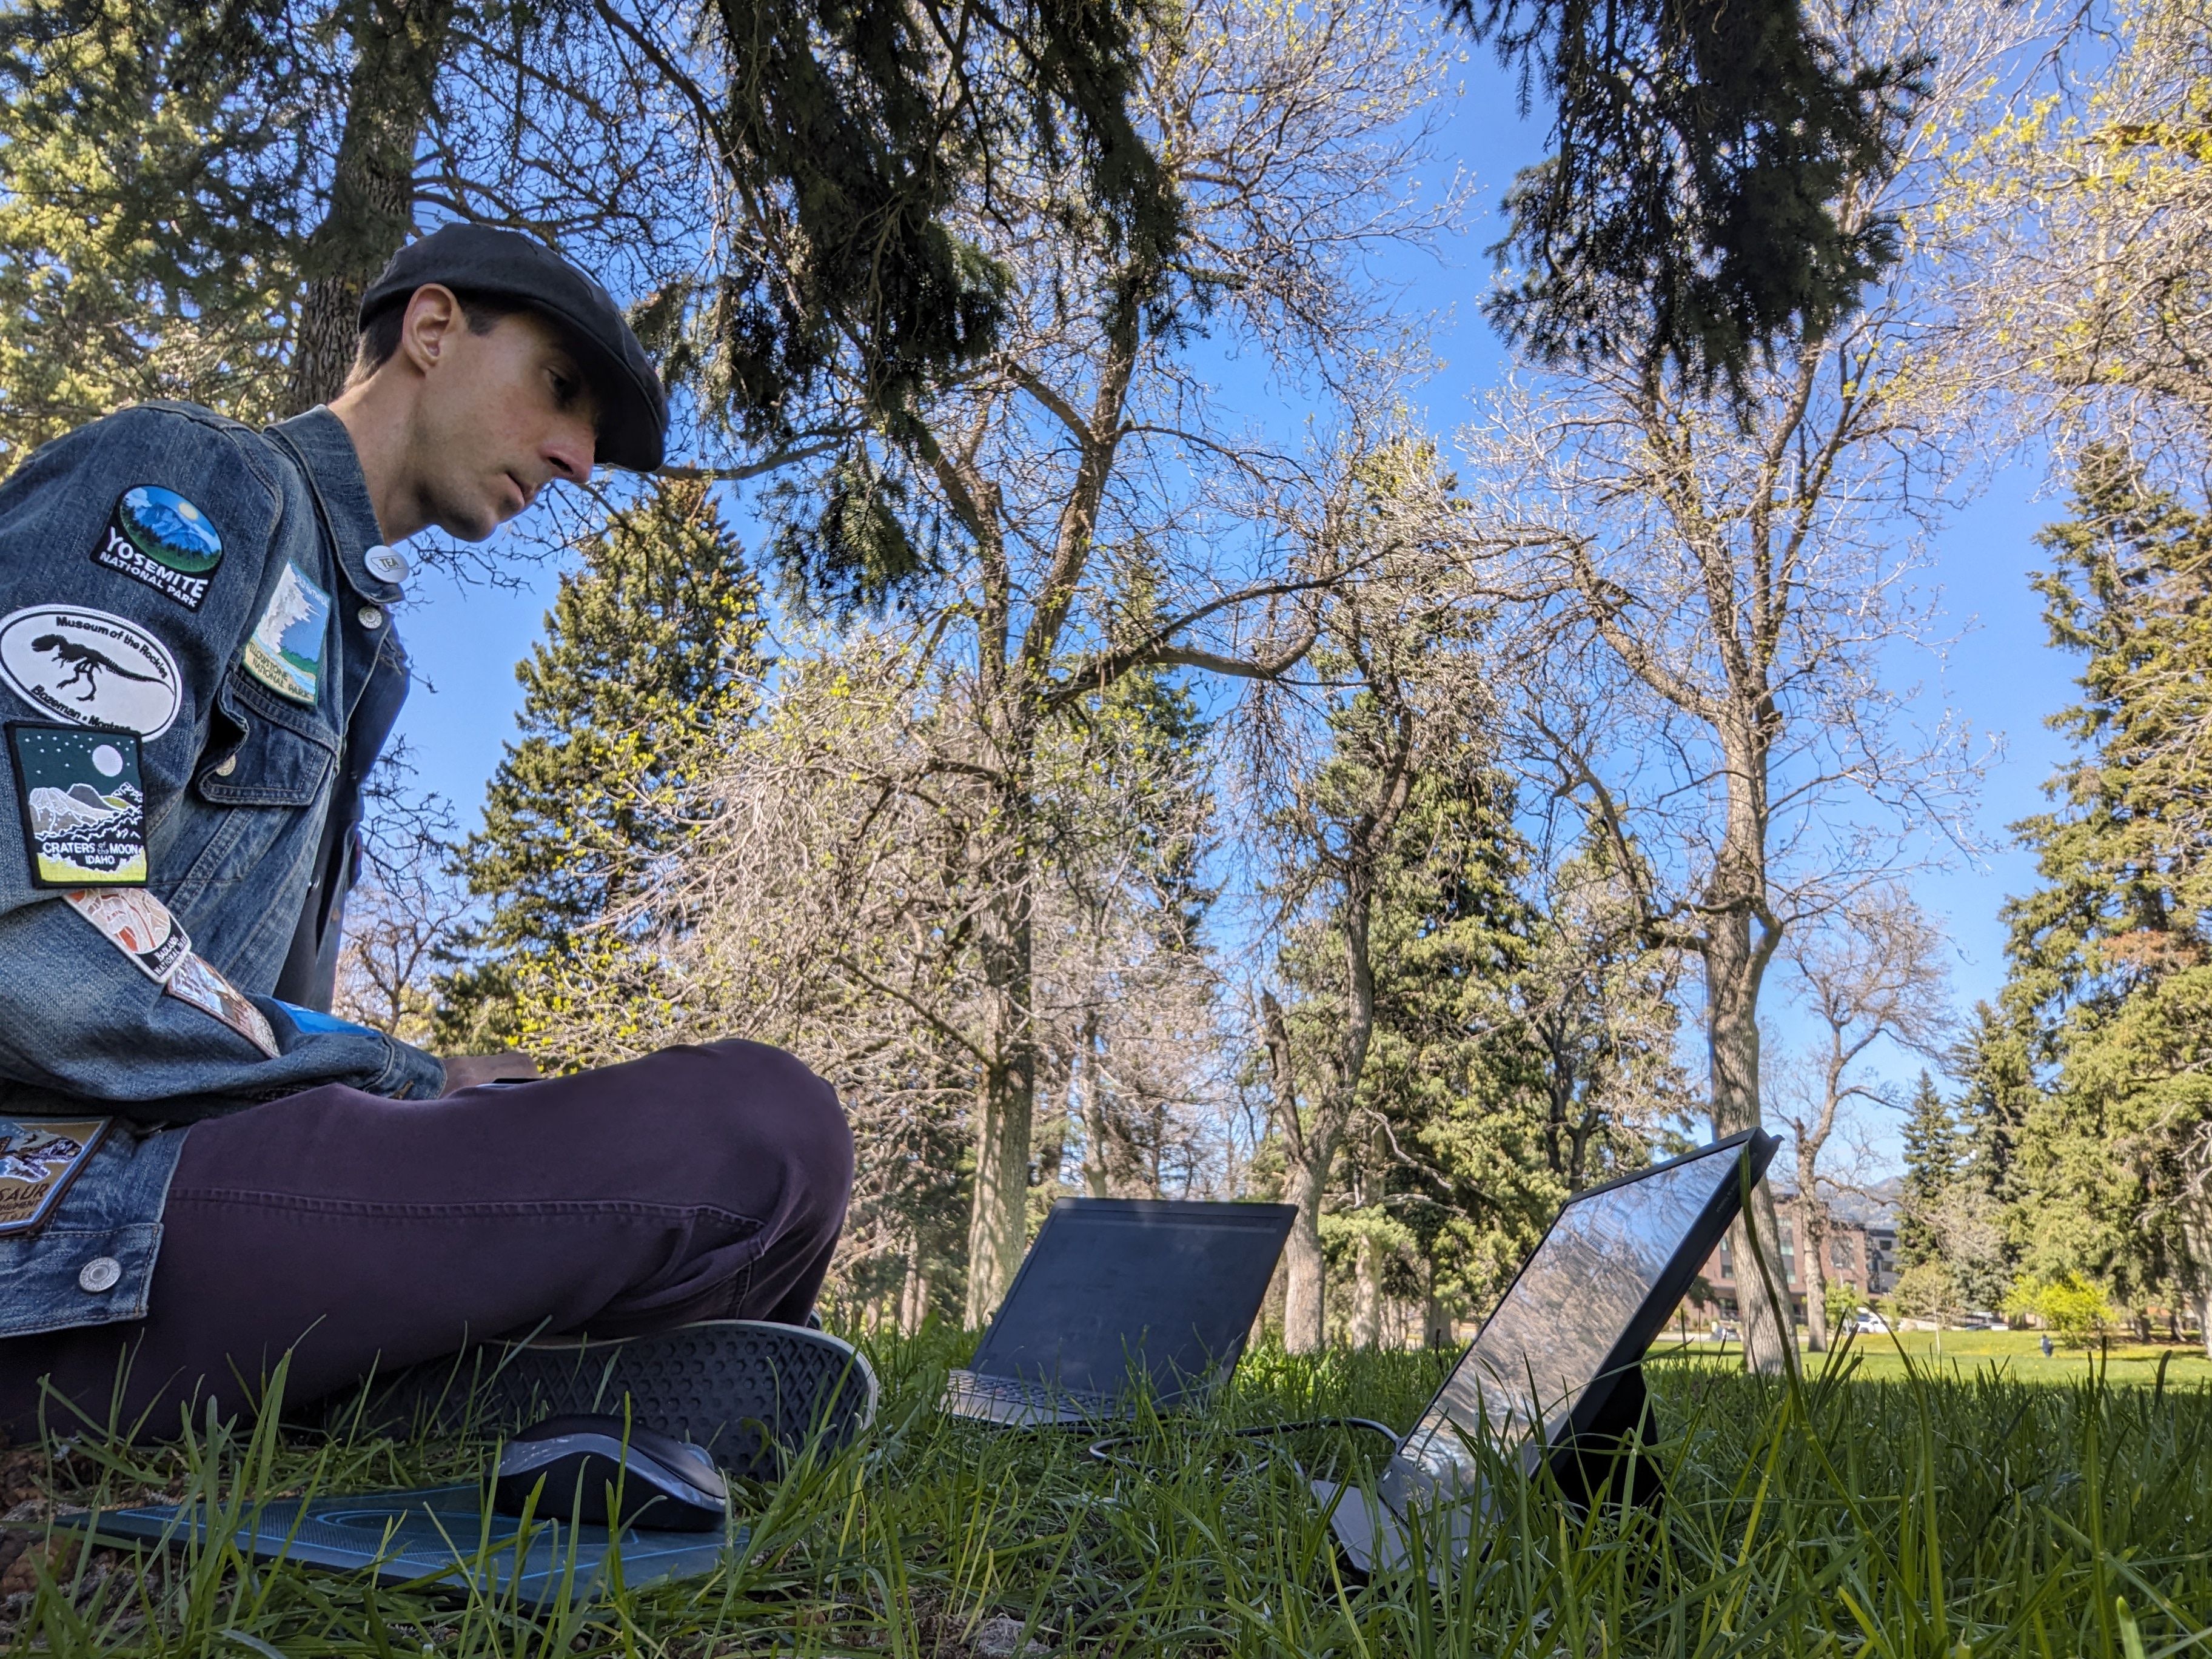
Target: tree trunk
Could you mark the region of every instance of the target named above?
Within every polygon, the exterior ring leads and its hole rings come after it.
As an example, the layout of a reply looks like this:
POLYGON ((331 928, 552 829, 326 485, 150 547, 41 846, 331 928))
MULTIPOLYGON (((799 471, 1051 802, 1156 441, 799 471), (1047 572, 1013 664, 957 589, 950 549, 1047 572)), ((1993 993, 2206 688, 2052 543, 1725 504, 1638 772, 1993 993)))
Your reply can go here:
POLYGON ((362 0, 349 18, 355 49, 347 110, 334 169, 329 208, 304 248, 301 264, 307 281, 286 402, 294 414, 327 402, 343 389, 355 355, 361 295, 413 229, 415 154, 430 110, 455 9, 452 0, 362 0))
POLYGON ((2199 1333, 2208 1358, 2212 1358, 2212 1201, 2208 1201, 2208 1188, 2212 1188, 2202 1163, 2195 1162, 2178 1212, 2183 1246, 2187 1260, 2184 1279, 2199 1321, 2199 1333))
MULTIPOLYGON (((1325 1267, 1317 1224, 1329 1176, 1350 1116, 1372 1028, 1373 995, 1371 969, 1366 960, 1368 907, 1364 896, 1356 905, 1347 904, 1347 937, 1358 942, 1347 949, 1352 957, 1351 1015, 1342 1066, 1309 1123, 1299 1125, 1296 1097, 1278 1084, 1278 1117, 1287 1106, 1290 1132, 1285 1134, 1288 1176, 1286 1196, 1298 1209, 1285 1253, 1288 1273, 1285 1333, 1285 1346, 1291 1352, 1317 1352, 1326 1345, 1325 1267)), ((1282 1022, 1269 997, 1273 1026, 1279 1032, 1282 1022)), ((1285 1063, 1288 1054, 1286 1034, 1281 1039, 1285 1063)))
POLYGON ((1363 1231, 1356 1241, 1354 1292, 1349 1336, 1350 1346, 1356 1349, 1373 1349, 1380 1345, 1382 1334, 1382 1250, 1377 1239, 1363 1231))
POLYGON ((1370 1043, 1375 1019, 1375 981, 1370 951, 1372 913, 1376 875, 1406 805, 1410 781, 1413 715, 1402 705, 1392 715, 1393 749, 1375 801, 1346 836, 1346 850, 1337 867, 1343 892, 1337 916, 1345 952, 1345 1020, 1340 1045, 1328 1064, 1327 1084, 1308 1123, 1300 1113, 1287 1024, 1273 994, 1261 992, 1275 1112, 1285 1149, 1287 1197, 1299 1210, 1285 1253, 1289 1268, 1284 1344, 1292 1352, 1316 1352, 1325 1344, 1324 1270, 1317 1221, 1336 1151, 1350 1123, 1370 1043))
POLYGON ((1799 1264, 1803 1277, 1808 1350, 1825 1352, 1829 1346, 1825 1278, 1826 1265, 1827 1232, 1823 1208, 1818 1202, 1801 1195, 1799 1212, 1799 1264))
POLYGON ((1031 1100, 1028 1079, 1014 1077, 1009 1066, 988 1067, 977 1092, 977 1129, 975 1182, 969 1242, 969 1279, 964 1318, 969 1329, 979 1328, 988 1322, 1018 1267, 1025 1247, 1027 1194, 1031 1149, 1031 1100))
POLYGON ((1084 1174, 1086 1194, 1095 1199, 1112 1196, 1112 1139, 1108 1105, 1102 1091, 1095 1056, 1097 1016, 1095 1009, 1086 1009, 1070 1069, 1070 1114, 1082 1124, 1084 1137, 1084 1174))
POLYGON ((1424 1345, 1430 1349, 1441 1349, 1452 1345, 1453 1333, 1449 1311, 1435 1289, 1432 1267, 1431 1284, 1425 1297, 1424 1310, 1424 1345))
POLYGON ((1285 1197, 1297 1210, 1284 1250, 1286 1273, 1284 1334, 1285 1348, 1294 1353, 1318 1352, 1325 1345, 1325 1263, 1318 1225, 1326 1169, 1335 1150, 1330 1146, 1328 1158, 1316 1158, 1319 1170, 1301 1161, 1291 1169, 1285 1197))
POLYGON ((1036 1066, 1031 999, 1033 982, 1033 892, 1031 775, 1018 757, 1034 755, 1034 733, 1024 731, 1007 747, 1018 758, 1000 793, 997 815, 1006 849, 984 872, 994 898, 982 930, 981 963, 989 1000, 988 1048, 994 1062, 984 1067, 978 1088, 975 1179, 969 1241, 969 1274, 964 1319, 971 1330, 988 1322, 1018 1267, 1026 1246, 1027 1194, 1030 1168, 1036 1066))
POLYGON ((898 1325, 902 1334, 911 1336, 919 1331, 927 1315, 930 1291, 928 1274, 922 1258, 921 1247, 917 1238, 908 1256, 907 1271, 901 1290, 898 1313, 898 1325))
POLYGON ((1748 1218, 1740 1218, 1730 1228, 1731 1248, 1736 1264, 1736 1287, 1747 1369, 1764 1374, 1779 1374, 1795 1353, 1794 1322, 1790 1317, 1786 1270, 1779 1249, 1779 1218, 1771 1188, 1763 1180, 1752 1192, 1748 1218), (1754 1257, 1747 1225, 1755 1228, 1759 1249, 1754 1257), (1761 1264, 1774 1289, 1771 1297, 1761 1277, 1761 1264))
MULTIPOLYGON (((1717 1139, 1761 1126, 1759 1088, 1760 1038, 1756 1016, 1760 981, 1777 940, 1769 936, 1753 944, 1751 906, 1741 900, 1713 915, 1702 950, 1708 995, 1708 1031, 1711 1120, 1717 1139)), ((1763 1179, 1751 1196, 1759 1254, 1755 1260, 1741 1220, 1733 1231, 1747 1368, 1763 1373, 1779 1372, 1795 1354, 1787 1281, 1779 1249, 1778 1220, 1771 1191, 1763 1179)), ((1747 858, 1728 860, 1739 870, 1751 867, 1747 858)), ((1728 891, 1717 874, 1715 888, 1728 891)))
MULTIPOLYGON (((1817 1196, 1817 1159, 1826 1133, 1819 1124, 1808 1134, 1801 1125, 1795 1152, 1797 1188, 1797 1258, 1804 1287, 1808 1351, 1825 1352, 1829 1346, 1825 1279, 1827 1268, 1828 1226, 1825 1205, 1817 1196)), ((1832 1078, 1829 1086, 1831 1103, 1837 1085, 1832 1078)))

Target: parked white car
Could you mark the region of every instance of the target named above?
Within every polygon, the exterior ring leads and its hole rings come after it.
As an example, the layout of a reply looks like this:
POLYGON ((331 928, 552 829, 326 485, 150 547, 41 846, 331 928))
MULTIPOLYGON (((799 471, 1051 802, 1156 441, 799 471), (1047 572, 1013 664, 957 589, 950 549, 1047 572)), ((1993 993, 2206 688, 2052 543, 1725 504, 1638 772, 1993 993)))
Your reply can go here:
POLYGON ((1859 1334, 1887 1334, 1891 1328, 1882 1316, 1870 1310, 1861 1310, 1856 1316, 1855 1328, 1859 1334))

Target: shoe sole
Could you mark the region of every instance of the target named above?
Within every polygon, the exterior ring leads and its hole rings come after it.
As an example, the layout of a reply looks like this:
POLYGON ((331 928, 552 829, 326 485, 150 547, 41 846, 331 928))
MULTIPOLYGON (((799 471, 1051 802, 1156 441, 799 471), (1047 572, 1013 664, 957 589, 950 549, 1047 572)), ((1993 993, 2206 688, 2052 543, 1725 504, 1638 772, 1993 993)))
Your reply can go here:
POLYGON ((370 1418, 390 1428, 426 1427, 436 1432, 511 1431, 554 1414, 629 1412, 635 1421, 705 1447, 724 1469, 747 1479, 775 1479, 811 1441, 826 1452, 848 1445, 872 1423, 878 1399, 878 1382, 865 1357, 844 1341, 817 1330, 763 1322, 725 1321, 699 1323, 629 1339, 490 1347, 413 1368, 374 1393, 370 1418))

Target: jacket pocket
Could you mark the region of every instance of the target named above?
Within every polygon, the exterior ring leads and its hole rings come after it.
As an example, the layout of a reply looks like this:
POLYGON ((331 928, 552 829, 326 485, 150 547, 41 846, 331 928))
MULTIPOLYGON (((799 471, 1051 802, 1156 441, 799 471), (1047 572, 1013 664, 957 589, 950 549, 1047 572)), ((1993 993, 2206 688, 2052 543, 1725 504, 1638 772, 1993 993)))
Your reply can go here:
MULTIPOLYGON (((149 1312, 150 1285, 163 1231, 156 1219, 101 1228, 52 1228, 0 1244, 0 1340, 85 1326, 141 1320, 149 1312)), ((155 1197, 152 1214, 159 1216, 162 1200, 155 1197)))
POLYGON ((301 807, 317 801, 335 769, 340 750, 338 736, 323 724, 315 710, 291 705, 263 689, 240 669, 232 670, 219 696, 210 742, 198 769, 197 787, 204 799, 222 805, 301 807))

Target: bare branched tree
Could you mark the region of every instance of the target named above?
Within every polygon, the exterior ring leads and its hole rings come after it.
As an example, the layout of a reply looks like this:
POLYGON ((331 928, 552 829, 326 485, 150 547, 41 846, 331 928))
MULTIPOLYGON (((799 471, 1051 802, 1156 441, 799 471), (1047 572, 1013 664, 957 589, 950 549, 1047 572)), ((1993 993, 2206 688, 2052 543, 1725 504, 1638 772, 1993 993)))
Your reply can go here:
POLYGON ((1286 1167, 1285 1199, 1298 1210, 1285 1249, 1285 1342, 1294 1352, 1318 1350, 1325 1338, 1324 1262, 1320 1224, 1324 1198, 1358 1104, 1375 1023, 1374 920, 1382 883, 1419 773, 1447 765, 1484 693, 1464 636, 1470 623, 1449 586, 1448 530, 1456 507, 1427 447, 1398 438, 1356 454, 1309 538, 1314 566, 1355 573, 1328 600, 1315 659, 1322 696, 1289 718, 1255 723, 1252 769, 1267 823, 1275 939, 1301 958, 1308 995, 1288 1011, 1272 986, 1256 985, 1252 996, 1267 1062, 1273 1121, 1286 1167))
MULTIPOLYGON (((1522 710, 1531 762, 1600 825, 1632 884, 1647 942, 1681 951, 1703 966, 1711 1126, 1724 1136, 1760 1121, 1759 995, 1785 936, 1892 871, 1972 835, 1964 808, 1977 769, 1949 723, 1923 724, 1894 677, 1898 647, 1936 644, 1933 610, 1911 586, 1938 482, 1951 460, 1954 410, 1904 394, 1923 330, 1911 272, 1904 272, 1825 342, 1777 355, 1735 407, 1722 408, 1646 362, 1601 363, 1505 390, 1464 441, 1479 500, 1468 568, 1477 592, 1518 600, 1530 631, 1522 710)), ((1923 49, 1937 59, 1930 99, 1899 173, 1848 181, 1842 212, 1853 223, 1927 187, 1926 158, 1948 112, 1977 94, 1986 64, 2008 38, 1994 9, 1893 8, 1837 19, 1839 48, 1869 63, 1923 49)), ((1790 1324, 1776 1297, 1751 1295, 1747 1352, 1762 1369, 1787 1364, 1790 1324)), ((1772 1201, 1762 1188, 1753 1206, 1771 1279, 1781 1284, 1772 1201)))
POLYGON ((1829 1180, 1820 1170, 1820 1159, 1844 1114, 1857 1103, 1895 1106, 1887 1086, 1863 1067, 1869 1051, 1886 1042, 1925 1058, 1941 1055, 1954 1037, 1943 935, 1901 888, 1886 886, 1870 890, 1791 939, 1783 952, 1796 972, 1796 994, 1816 1024, 1817 1033, 1799 1077, 1771 1091, 1774 1115, 1790 1130, 1798 1201, 1796 1247, 1804 1279, 1808 1344, 1816 1352, 1827 1346, 1826 1297, 1829 1180))
POLYGON ((443 968, 475 908, 465 885, 450 869, 459 831, 450 805, 441 795, 416 791, 411 783, 414 769, 404 741, 380 760, 364 792, 366 810, 356 854, 356 884, 348 896, 331 1010, 339 1016, 418 1045, 428 1041, 436 1001, 432 975, 443 968))
POLYGON ((1139 116, 1186 208, 1187 241, 1176 258, 1122 240, 1085 191, 1078 164, 1008 164, 963 228, 1008 275, 1007 312, 994 354, 889 433, 867 427, 868 386, 829 380, 820 416, 842 434, 817 471, 781 493, 781 553, 805 592, 825 607, 881 592, 891 572, 915 635, 928 720, 889 765, 865 771, 887 794, 860 823, 926 817, 945 863, 931 880, 959 900, 943 945, 980 979, 955 1012, 884 964, 851 963, 881 981, 873 995, 919 1010, 969 1078, 974 1178, 966 1316, 979 1324, 994 1307, 1023 1255, 1038 1101, 1054 1064, 1041 989, 1041 911, 1052 866, 1049 755, 1082 707, 1141 671, 1178 669, 1261 678, 1295 665, 1310 643, 1313 582, 1264 526, 1312 489, 1301 453, 1235 427, 1193 359, 1200 325, 1274 356, 1286 374, 1328 386, 1388 376, 1389 294, 1372 279, 1367 257, 1387 243, 1419 243, 1456 207, 1416 201, 1405 181, 1425 152, 1442 60, 1397 13, 1345 0, 1294 14, 1232 0, 1206 0, 1148 40, 1139 116))
POLYGON ((1984 118, 1962 121, 1949 149, 1947 187, 1916 229, 1949 253, 1942 288, 1963 325, 1965 353, 1948 379, 1964 394, 1989 398, 2007 423, 2073 459, 2083 440, 2112 440, 2201 487, 2212 428, 2212 286, 2204 263, 2203 229, 2212 220, 2212 171, 2203 134, 2212 90, 2212 9, 2203 0, 2121 0, 2094 30, 2081 9, 2029 6, 2028 14, 2075 20, 2002 82, 1984 118))

